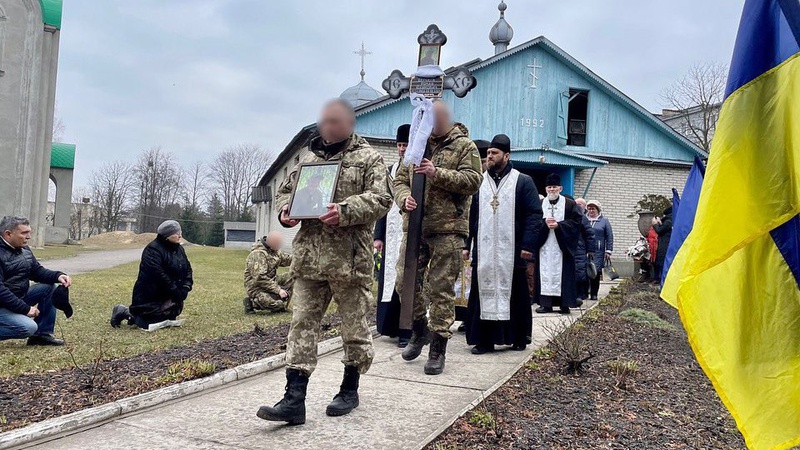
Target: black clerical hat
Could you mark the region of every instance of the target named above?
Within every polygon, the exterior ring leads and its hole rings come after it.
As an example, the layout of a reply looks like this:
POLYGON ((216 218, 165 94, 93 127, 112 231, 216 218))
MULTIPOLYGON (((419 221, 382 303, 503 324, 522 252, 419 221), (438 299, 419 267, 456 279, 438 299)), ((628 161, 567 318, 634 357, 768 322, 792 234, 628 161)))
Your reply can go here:
POLYGON ((500 150, 505 153, 509 153, 511 149, 510 139, 507 135, 503 134, 497 134, 492 140, 490 144, 490 148, 495 148, 500 150))
POLYGON ((547 176, 545 183, 545 186, 561 186, 561 178, 558 174, 552 173, 547 176))
POLYGON ((404 124, 399 126, 397 130, 396 137, 396 142, 401 143, 408 143, 409 141, 410 128, 410 124, 404 124))

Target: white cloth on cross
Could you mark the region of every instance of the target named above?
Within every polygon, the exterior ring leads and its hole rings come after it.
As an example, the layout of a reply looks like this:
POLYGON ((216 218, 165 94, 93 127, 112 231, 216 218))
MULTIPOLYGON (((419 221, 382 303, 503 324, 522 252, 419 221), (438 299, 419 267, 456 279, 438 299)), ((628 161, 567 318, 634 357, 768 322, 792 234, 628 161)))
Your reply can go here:
POLYGON ((411 103, 415 108, 412 114, 412 118, 408 144, 403 161, 405 165, 419 165, 423 159, 428 140, 432 132, 434 124, 434 113, 432 101, 420 94, 412 93, 410 96, 411 103))
POLYGON ((481 320, 503 321, 510 320, 510 311, 513 275, 515 258, 515 227, 516 187, 520 173, 513 168, 498 184, 486 172, 479 193, 479 211, 477 237, 476 241, 478 258, 477 270, 480 306, 480 316, 481 320))
POLYGON ((444 72, 439 65, 424 65, 422 66, 418 66, 417 70, 414 75, 415 77, 426 78, 435 78, 440 76, 444 76, 444 72))
MULTIPOLYGON (((555 230, 550 230, 545 244, 541 248, 539 252, 539 259, 541 295, 554 296, 562 296, 562 290, 563 255, 555 235, 555 230)), ((559 196, 557 203, 553 205, 546 196, 542 203, 542 207, 545 219, 553 217, 558 222, 563 222, 565 215, 565 208, 566 202, 565 197, 559 196)))
MULTIPOLYGON (((403 220, 400 210, 396 203, 392 201, 392 206, 386 217, 386 230, 384 240, 384 258, 383 265, 384 269, 383 280, 383 288, 381 302, 390 302, 394 291, 397 278, 397 263, 399 259, 400 253, 401 242, 403 238, 403 229, 402 231, 403 220)), ((392 178, 396 176, 400 163, 398 162, 391 166, 390 171, 392 178)))

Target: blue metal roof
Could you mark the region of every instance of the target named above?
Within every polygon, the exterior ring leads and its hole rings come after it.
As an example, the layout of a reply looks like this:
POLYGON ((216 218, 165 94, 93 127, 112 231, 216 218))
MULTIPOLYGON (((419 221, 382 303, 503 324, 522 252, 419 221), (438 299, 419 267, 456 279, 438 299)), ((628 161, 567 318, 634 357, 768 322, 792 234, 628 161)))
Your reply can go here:
POLYGON ((512 149, 511 154, 511 161, 518 163, 522 163, 529 168, 531 164, 535 165, 548 166, 562 166, 573 167, 577 169, 585 169, 601 167, 609 163, 606 161, 594 158, 567 151, 549 148, 512 149))

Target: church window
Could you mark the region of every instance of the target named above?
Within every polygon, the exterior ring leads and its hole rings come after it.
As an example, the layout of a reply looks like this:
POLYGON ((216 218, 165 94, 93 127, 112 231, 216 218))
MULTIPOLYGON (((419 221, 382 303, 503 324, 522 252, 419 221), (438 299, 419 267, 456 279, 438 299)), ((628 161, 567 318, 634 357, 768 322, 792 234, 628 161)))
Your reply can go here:
POLYGON ((586 146, 588 107, 588 96, 589 92, 585 90, 574 89, 570 89, 569 94, 567 124, 567 145, 574 146, 586 146))

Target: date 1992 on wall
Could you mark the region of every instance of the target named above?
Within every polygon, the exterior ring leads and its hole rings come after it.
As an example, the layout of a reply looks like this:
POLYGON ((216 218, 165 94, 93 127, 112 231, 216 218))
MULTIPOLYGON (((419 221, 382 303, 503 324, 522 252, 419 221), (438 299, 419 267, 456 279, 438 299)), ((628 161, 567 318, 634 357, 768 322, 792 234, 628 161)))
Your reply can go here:
POLYGON ((543 128, 545 125, 545 120, 543 119, 529 118, 522 118, 520 119, 521 123, 521 126, 524 127, 539 128, 543 128))

